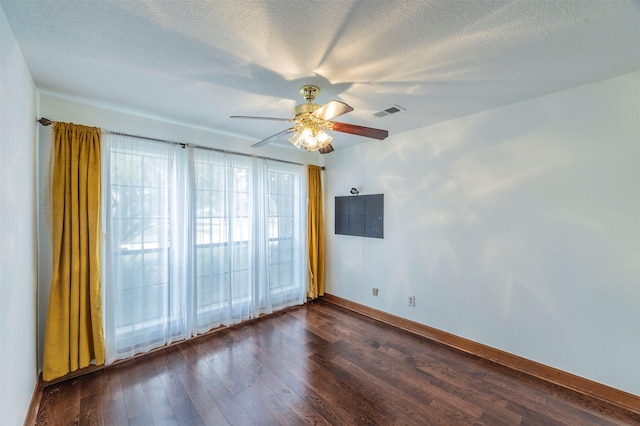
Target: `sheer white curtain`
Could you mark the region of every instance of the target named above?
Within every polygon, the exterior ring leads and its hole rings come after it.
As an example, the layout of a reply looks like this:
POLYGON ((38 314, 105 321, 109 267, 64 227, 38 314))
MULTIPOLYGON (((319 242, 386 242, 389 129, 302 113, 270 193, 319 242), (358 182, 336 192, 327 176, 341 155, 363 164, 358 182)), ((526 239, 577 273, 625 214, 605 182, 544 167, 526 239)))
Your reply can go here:
POLYGON ((251 158, 196 148, 194 154, 195 158, 196 226, 196 279, 197 331, 203 332, 222 324, 227 325, 251 318, 251 259, 250 255, 251 217, 253 194, 251 158))
POLYGON ((253 171, 252 187, 254 193, 252 211, 250 247, 252 271, 251 277, 253 290, 253 296, 252 310, 254 316, 272 312, 269 266, 270 260, 268 227, 269 223, 268 207, 270 199, 268 189, 268 166, 267 161, 259 159, 253 159, 252 167, 253 171))
POLYGON ((306 185, 301 181, 305 175, 302 166, 264 160, 200 149, 195 149, 196 246, 197 329, 200 333, 221 325, 229 325, 296 304, 304 302, 306 245, 306 185))
POLYGON ((104 256, 103 271, 105 334, 108 363, 207 331, 220 325, 230 325, 304 301, 305 277, 306 189, 304 167, 208 150, 143 140, 117 135, 105 135, 103 152, 104 256))
POLYGON ((186 338, 189 334, 187 319, 191 290, 189 285, 174 285, 179 282, 187 284, 190 280, 189 255, 189 234, 181 231, 189 229, 191 218, 188 212, 189 195, 186 169, 188 165, 186 150, 176 145, 152 142, 116 135, 108 135, 104 138, 103 157, 103 199, 104 259, 103 276, 105 304, 104 316, 107 363, 158 347, 168 343, 186 338))
POLYGON ((269 297, 268 304, 271 309, 275 310, 301 303, 306 300, 307 256, 306 231, 307 195, 306 171, 304 166, 273 161, 266 162, 268 171, 267 196, 268 203, 266 213, 268 217, 267 239, 268 243, 269 287, 269 297))

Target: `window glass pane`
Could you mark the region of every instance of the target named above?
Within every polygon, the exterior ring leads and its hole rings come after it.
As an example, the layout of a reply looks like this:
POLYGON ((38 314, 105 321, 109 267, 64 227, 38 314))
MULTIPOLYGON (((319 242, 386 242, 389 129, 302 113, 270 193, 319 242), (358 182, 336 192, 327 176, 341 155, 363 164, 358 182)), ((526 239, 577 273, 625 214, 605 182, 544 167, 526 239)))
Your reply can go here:
POLYGON ((292 194, 293 192, 293 177, 291 174, 287 173, 281 173, 280 176, 280 182, 279 180, 280 186, 278 192, 282 194, 292 194))
POLYGON ((217 190, 213 190, 212 193, 212 199, 211 210, 210 214, 215 217, 224 217, 226 209, 225 198, 225 192, 217 190))
POLYGON ((234 171, 234 185, 235 191, 240 192, 248 192, 248 173, 247 169, 237 168, 234 171))
POLYGON ((154 157, 144 156, 142 166, 143 180, 143 184, 148 187, 165 187, 167 184, 168 167, 167 166, 168 160, 154 157))
POLYGON ((142 187, 123 185, 113 185, 111 189, 112 215, 113 218, 126 217, 140 217, 142 210, 142 187))
POLYGON ((131 185, 140 185, 142 180, 142 157, 138 155, 127 154, 115 151, 117 152, 112 152, 111 163, 111 169, 112 185, 119 185, 124 184, 131 185))
POLYGON ((293 222, 291 217, 278 217, 278 235, 280 238, 289 237, 293 234, 293 222))
POLYGON ((196 177, 195 181, 196 183, 196 187, 201 188, 210 188, 212 183, 212 168, 209 164, 198 162, 200 163, 196 163, 196 177))
POLYGON ((200 245, 201 244, 212 244, 212 232, 211 219, 205 217, 203 218, 196 218, 196 244, 200 245))
POLYGON ((195 211, 197 217, 210 217, 212 212, 212 206, 211 202, 212 202, 211 192, 207 190, 197 190, 196 193, 196 213, 195 211))
POLYGON ((242 270, 238 271, 234 271, 232 274, 233 279, 232 284, 233 299, 245 299, 249 298, 249 275, 248 270, 242 270))
POLYGON ((123 218, 121 219, 116 219, 112 220, 113 226, 117 227, 118 232, 113 233, 113 246, 121 250, 139 250, 142 245, 142 219, 138 218, 123 218))

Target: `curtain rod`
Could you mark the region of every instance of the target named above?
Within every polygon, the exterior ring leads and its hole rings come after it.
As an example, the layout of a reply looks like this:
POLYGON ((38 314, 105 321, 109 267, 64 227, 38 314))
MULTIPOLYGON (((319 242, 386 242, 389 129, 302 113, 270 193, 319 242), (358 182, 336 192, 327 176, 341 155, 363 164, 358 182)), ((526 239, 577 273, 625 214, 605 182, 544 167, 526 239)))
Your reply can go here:
MULTIPOLYGON (((189 146, 224 153, 244 156, 289 164, 305 166, 305 164, 262 156, 243 153, 211 147, 195 144, 155 138, 131 134, 112 131, 110 130, 104 130, 105 133, 115 135, 125 136, 139 139, 166 143, 179 145, 183 147, 189 146)), ((37 122, 46 127, 55 123, 55 121, 43 117, 37 120, 37 122)), ((325 168, 321 166, 321 170, 325 170, 325 168)))

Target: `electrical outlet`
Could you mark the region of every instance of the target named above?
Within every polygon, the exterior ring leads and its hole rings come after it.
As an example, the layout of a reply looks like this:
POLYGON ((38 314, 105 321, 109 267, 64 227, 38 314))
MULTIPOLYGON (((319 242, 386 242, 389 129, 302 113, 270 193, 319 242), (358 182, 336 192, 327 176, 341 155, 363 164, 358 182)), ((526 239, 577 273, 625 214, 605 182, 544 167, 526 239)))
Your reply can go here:
POLYGON ((409 296, 408 299, 408 305, 412 307, 415 307, 415 296, 409 296))
POLYGON ((378 295, 378 288, 373 288, 372 291, 372 295, 377 297, 378 295))

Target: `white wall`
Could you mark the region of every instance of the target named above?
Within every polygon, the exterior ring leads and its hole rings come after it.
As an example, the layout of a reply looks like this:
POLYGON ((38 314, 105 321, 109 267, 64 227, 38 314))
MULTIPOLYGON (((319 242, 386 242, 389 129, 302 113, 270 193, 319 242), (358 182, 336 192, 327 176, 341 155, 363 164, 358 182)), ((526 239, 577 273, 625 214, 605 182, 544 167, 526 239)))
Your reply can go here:
POLYGON ((381 142, 367 142, 326 156, 327 292, 390 313, 458 335, 640 396, 640 72, 635 73, 392 136, 381 142), (353 185, 364 194, 385 193, 384 240, 334 235, 334 197, 346 195, 353 185), (408 294, 416 296, 416 308, 407 307, 408 294), (371 287, 379 287, 379 297, 373 297, 371 287))
POLYGON ((0 416, 2 424, 11 425, 23 424, 37 380, 36 357, 36 285, 37 281, 36 220, 36 135, 35 131, 36 103, 35 87, 3 10, 0 6, 0 416))
MULTIPOLYGON (((256 142, 218 133, 212 130, 191 127, 187 124, 173 123, 162 119, 147 117, 134 112, 120 111, 111 107, 80 100, 69 99, 57 94, 41 93, 39 107, 41 116, 53 120, 99 127, 103 129, 154 138, 189 143, 253 155, 262 156, 305 164, 317 164, 320 154, 310 154, 303 150, 269 145, 258 150, 250 147, 256 142)), ((47 175, 51 133, 51 127, 40 126, 39 131, 39 180, 42 188, 40 192, 39 227, 39 237, 40 245, 38 299, 39 303, 38 341, 42 347, 52 271, 50 231, 47 215, 46 186, 43 181, 47 175)), ((42 370, 42 348, 38 353, 38 368, 42 370)))

